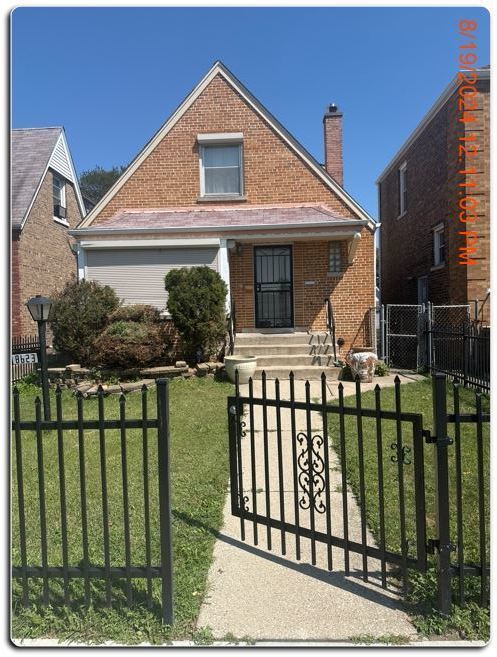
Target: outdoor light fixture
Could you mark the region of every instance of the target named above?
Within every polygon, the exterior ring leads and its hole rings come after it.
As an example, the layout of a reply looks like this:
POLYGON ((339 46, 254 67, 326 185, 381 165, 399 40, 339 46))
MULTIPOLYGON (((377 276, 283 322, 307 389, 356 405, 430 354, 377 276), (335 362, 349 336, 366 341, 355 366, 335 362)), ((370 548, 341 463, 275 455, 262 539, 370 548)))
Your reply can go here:
POLYGON ((52 306, 52 300, 46 297, 40 295, 36 295, 27 302, 27 306, 30 313, 34 321, 39 322, 46 322, 49 318, 50 313, 52 306))
POLYGON ((27 306, 33 320, 37 322, 38 326, 40 355, 41 375, 42 395, 43 399, 44 417, 45 421, 50 421, 51 417, 46 352, 46 323, 49 318, 52 306, 52 300, 46 297, 40 295, 36 295, 27 302, 27 306))

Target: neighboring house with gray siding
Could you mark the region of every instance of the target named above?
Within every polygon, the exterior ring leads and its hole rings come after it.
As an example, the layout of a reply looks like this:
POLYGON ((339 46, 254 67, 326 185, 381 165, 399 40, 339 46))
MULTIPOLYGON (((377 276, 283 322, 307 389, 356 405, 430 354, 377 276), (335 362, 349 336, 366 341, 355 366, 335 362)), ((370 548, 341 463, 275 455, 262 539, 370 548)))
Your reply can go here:
POLYGON ((73 240, 67 232, 82 220, 86 213, 69 147, 62 127, 15 129, 11 135, 11 315, 12 336, 35 334, 36 328, 26 308, 27 300, 37 294, 48 296, 60 288, 77 272, 76 260, 71 247, 73 240))

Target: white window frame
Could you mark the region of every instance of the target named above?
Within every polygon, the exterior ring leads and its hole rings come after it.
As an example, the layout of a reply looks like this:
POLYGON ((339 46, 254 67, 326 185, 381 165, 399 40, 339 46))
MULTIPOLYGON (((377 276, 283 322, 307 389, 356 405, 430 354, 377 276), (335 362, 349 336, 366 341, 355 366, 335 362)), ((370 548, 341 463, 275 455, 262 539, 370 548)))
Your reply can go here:
POLYGON ((340 241, 334 240, 329 242, 328 259, 328 272, 330 276, 341 276, 343 272, 343 260, 342 245, 340 241), (337 254, 339 261, 339 269, 331 269, 331 263, 332 255, 335 261, 337 254), (336 249, 336 251, 332 254, 332 251, 336 249))
MULTIPOLYGON (((52 197, 53 205, 55 205, 55 199, 54 195, 55 181, 56 179, 60 181, 60 187, 57 188, 60 190, 60 206, 67 210, 66 195, 66 181, 63 176, 59 174, 54 172, 53 174, 52 187, 52 197)), ((53 219, 57 222, 67 226, 69 225, 67 218, 59 217, 54 214, 53 219)))
POLYGON ((417 295, 418 305, 428 302, 429 293, 428 288, 428 277, 429 276, 425 275, 417 278, 417 295), (421 293, 423 286, 426 293, 426 299, 424 302, 421 298, 421 293))
POLYGON ((197 135, 197 139, 199 146, 200 195, 200 197, 207 199, 211 198, 216 199, 235 199, 244 197, 244 178, 243 155, 243 133, 207 133, 197 135), (205 188, 205 170, 203 162, 205 149, 210 146, 238 146, 239 158, 238 168, 239 170, 239 192, 217 193, 206 193, 205 188))
POLYGON ((399 192, 399 217, 403 216, 407 210, 407 162, 405 162, 398 168, 399 192))
POLYGON ((433 228, 433 267, 443 267, 446 263, 446 249, 445 228, 445 224, 441 223, 433 228), (440 251, 443 246, 445 252, 443 261, 440 257, 440 251), (443 236, 443 241, 441 244, 441 236, 443 236))

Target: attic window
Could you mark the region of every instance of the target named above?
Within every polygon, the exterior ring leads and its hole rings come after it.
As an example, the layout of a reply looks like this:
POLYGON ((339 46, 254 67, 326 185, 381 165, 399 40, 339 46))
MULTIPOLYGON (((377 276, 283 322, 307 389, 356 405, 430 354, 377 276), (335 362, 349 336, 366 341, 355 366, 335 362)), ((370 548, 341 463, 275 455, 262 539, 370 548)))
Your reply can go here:
POLYGON ((53 212, 54 218, 66 221, 67 212, 66 211, 66 192, 64 179, 60 176, 53 174, 53 212))
POLYGON ((200 189, 201 197, 226 198, 238 198, 243 196, 243 135, 239 133, 198 135, 200 155, 200 189))

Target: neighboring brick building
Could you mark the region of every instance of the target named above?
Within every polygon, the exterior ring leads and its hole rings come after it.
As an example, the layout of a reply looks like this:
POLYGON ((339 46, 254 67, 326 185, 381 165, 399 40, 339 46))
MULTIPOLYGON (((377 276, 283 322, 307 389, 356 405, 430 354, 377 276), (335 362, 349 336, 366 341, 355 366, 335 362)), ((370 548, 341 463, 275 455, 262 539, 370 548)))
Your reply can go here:
POLYGON ((326 329, 325 297, 332 299, 337 325, 337 336, 345 339, 345 347, 371 344, 369 313, 375 297, 374 221, 342 188, 342 116, 333 105, 324 118, 326 141, 326 168, 320 165, 221 63, 217 62, 74 232, 78 241, 80 276, 112 285, 126 303, 152 303, 166 312, 165 272, 171 268, 205 263, 219 271, 229 286, 230 296, 236 305, 237 332, 262 330, 321 331, 326 329))
POLYGON ((18 129, 12 131, 11 154, 11 228, 12 232, 11 297, 12 336, 36 334, 36 327, 26 307, 26 301, 37 294, 48 296, 63 286, 67 280, 77 272, 75 256, 71 249, 72 240, 67 231, 76 226, 84 216, 84 207, 76 175, 68 147, 63 128, 48 128, 18 129))
POLYGON ((456 76, 380 176, 378 182, 381 229, 381 295, 383 303, 420 303, 428 300, 436 304, 462 304, 478 300, 479 319, 489 322, 490 314, 490 248, 489 244, 490 222, 490 71, 488 67, 477 70, 475 89, 469 73, 469 81, 460 82, 456 76), (459 202, 466 195, 475 198, 476 213, 467 212, 461 219, 469 219, 472 223, 461 223, 459 202), (475 230, 479 241, 473 246, 462 233, 475 230), (470 265, 460 265, 460 253, 466 246, 470 265), (467 86, 464 107, 459 91, 461 83, 467 86), (466 117, 475 120, 461 121, 463 107, 468 108, 466 117), (477 174, 460 174, 474 168, 477 174), (464 144, 472 153, 464 154, 464 144))

